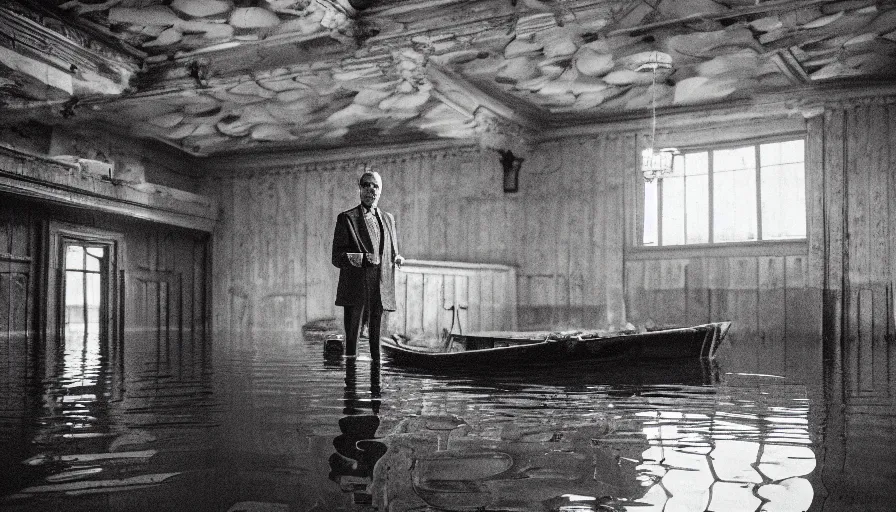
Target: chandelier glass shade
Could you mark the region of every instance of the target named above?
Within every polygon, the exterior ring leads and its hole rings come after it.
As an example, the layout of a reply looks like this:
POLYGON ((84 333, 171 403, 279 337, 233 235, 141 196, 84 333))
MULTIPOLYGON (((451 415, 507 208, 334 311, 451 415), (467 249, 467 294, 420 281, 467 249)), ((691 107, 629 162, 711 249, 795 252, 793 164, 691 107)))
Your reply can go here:
POLYGON ((672 68, 670 55, 654 52, 651 58, 639 66, 638 71, 650 70, 652 74, 651 91, 651 127, 650 142, 647 148, 643 149, 641 153, 641 170, 645 181, 650 182, 657 178, 672 174, 675 155, 680 154, 676 148, 655 148, 656 136, 656 78, 658 69, 668 69, 672 68))

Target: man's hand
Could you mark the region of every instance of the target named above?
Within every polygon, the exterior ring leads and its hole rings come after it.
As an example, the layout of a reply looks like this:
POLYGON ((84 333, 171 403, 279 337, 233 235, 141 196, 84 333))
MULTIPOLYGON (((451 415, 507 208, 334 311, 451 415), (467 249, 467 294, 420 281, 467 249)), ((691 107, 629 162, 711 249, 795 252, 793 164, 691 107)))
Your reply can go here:
POLYGON ((404 262, 404 260, 403 256, 399 255, 397 255, 394 260, 395 265, 400 269, 402 266, 404 262))

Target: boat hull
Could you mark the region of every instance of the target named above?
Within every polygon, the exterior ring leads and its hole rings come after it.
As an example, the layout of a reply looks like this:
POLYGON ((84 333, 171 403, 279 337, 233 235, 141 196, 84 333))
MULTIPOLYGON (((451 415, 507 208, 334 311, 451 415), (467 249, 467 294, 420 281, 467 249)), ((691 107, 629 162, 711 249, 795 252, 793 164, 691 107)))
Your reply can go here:
POLYGON ((590 337, 576 337, 530 338, 463 335, 451 335, 445 351, 428 351, 400 344, 396 340, 384 339, 381 345, 384 356, 395 365, 442 369, 457 367, 467 368, 476 367, 502 368, 555 363, 559 362, 596 360, 601 361, 638 362, 683 359, 712 359, 730 327, 730 322, 719 322, 684 328, 670 329, 639 333, 624 332, 590 337))

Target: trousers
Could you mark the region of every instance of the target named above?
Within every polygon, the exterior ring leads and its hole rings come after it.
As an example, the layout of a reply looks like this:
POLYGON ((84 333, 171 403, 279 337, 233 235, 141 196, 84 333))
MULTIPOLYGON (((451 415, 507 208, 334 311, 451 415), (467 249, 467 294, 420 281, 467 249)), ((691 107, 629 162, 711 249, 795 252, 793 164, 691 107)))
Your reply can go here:
POLYGON ((368 325, 368 334, 371 358, 375 361, 380 361, 380 345, 381 325, 383 313, 383 308, 379 288, 379 272, 369 273, 365 285, 364 302, 360 305, 344 306, 344 324, 346 336, 345 356, 357 356, 358 341, 361 335, 365 321, 368 325))

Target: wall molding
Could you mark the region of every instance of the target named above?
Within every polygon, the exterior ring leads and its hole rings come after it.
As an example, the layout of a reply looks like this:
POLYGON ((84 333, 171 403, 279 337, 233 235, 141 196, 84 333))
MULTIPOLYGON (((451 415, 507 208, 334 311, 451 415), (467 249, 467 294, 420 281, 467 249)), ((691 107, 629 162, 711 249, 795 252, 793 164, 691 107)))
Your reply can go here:
MULTIPOLYGON (((764 95, 751 99, 728 100, 713 104, 668 107, 658 108, 658 131, 705 129, 708 124, 721 124, 740 123, 770 119, 810 118, 826 109, 848 108, 856 105, 878 104, 882 105, 896 103, 896 84, 883 82, 857 83, 846 86, 841 85, 800 87, 777 93, 764 95)), ((544 129, 538 142, 630 131, 645 131, 649 124, 649 109, 612 116, 604 116, 599 120, 570 117, 555 118, 553 127, 544 129)))
POLYGON ((439 140, 386 146, 367 146, 355 148, 339 148, 317 151, 286 151, 270 153, 243 153, 231 155, 212 156, 196 162, 204 169, 207 177, 244 177, 257 174, 283 174, 316 171, 335 171, 355 167, 360 168, 367 164, 383 165, 415 158, 443 158, 479 153, 481 149, 475 140, 439 140))
POLYGON ((31 154, 0 144, 0 191, 23 197, 76 207, 85 208, 206 232, 213 231, 217 217, 217 202, 213 199, 183 191, 152 184, 137 186, 117 184, 106 178, 84 171, 79 165, 60 162, 44 156, 31 154))

